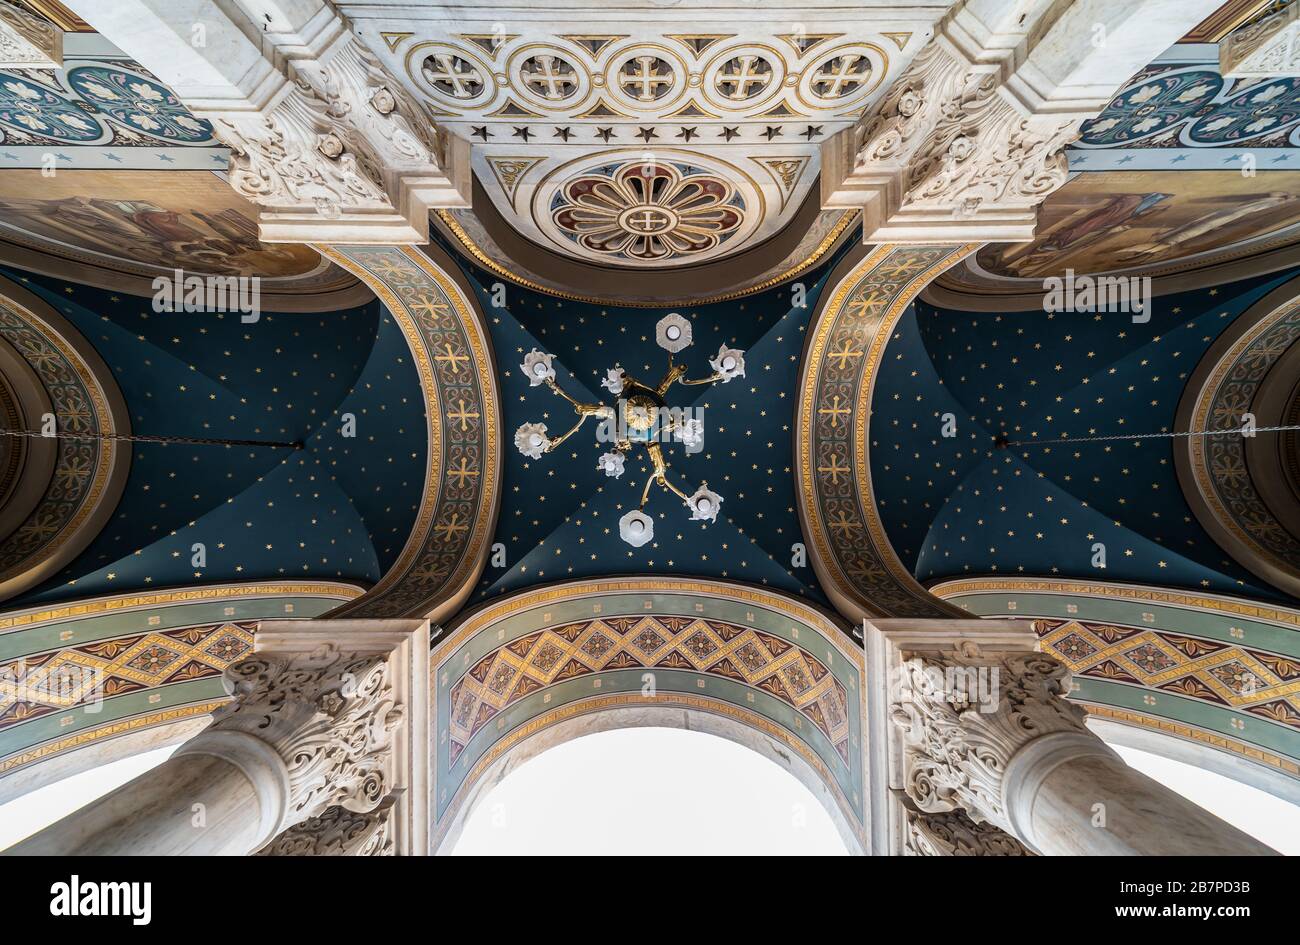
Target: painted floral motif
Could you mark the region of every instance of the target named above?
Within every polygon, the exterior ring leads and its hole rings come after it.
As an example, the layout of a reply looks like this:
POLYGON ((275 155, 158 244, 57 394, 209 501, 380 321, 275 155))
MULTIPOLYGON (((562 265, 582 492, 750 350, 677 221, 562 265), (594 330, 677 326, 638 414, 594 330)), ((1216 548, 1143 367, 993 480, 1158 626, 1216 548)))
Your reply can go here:
POLYGON ((67 74, 68 83, 75 91, 105 114, 128 127, 159 139, 189 144, 211 141, 210 125, 191 115, 171 91, 160 84, 130 72, 102 66, 86 66, 70 69, 67 74))
POLYGON ((216 145, 209 123, 194 117, 169 89, 150 77, 113 65, 93 63, 70 68, 66 73, 0 71, 0 140, 20 144, 54 144, 126 147, 155 147, 160 144, 210 146, 216 145))
POLYGON ((1097 118, 1084 124, 1077 148, 1150 147, 1218 147, 1248 143, 1257 147, 1293 147, 1300 143, 1300 78, 1282 78, 1260 82, 1225 79, 1215 71, 1202 67, 1179 67, 1172 69, 1149 68, 1138 75, 1097 118))
POLYGON ((611 165, 584 174, 564 184, 552 201, 552 219, 564 234, 587 250, 640 262, 664 260, 709 251, 734 234, 745 218, 744 202, 730 182, 691 165, 636 161, 621 165, 611 165))
POLYGON ((87 110, 36 83, 12 74, 0 74, 0 124, 22 133, 33 133, 62 142, 73 143, 88 143, 100 141, 106 135, 106 131, 87 110))

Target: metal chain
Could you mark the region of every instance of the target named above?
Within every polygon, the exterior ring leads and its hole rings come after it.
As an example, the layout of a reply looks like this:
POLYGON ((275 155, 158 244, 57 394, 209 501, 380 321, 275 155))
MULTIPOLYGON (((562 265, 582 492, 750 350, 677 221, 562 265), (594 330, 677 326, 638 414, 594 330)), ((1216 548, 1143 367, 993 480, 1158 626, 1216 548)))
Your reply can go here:
POLYGON ((181 436, 93 433, 59 432, 48 434, 37 431, 0 429, 0 435, 18 438, 62 439, 81 440, 105 440, 160 444, 164 445, 233 446, 265 447, 301 450, 305 445, 301 442, 266 441, 258 440, 188 437, 181 436))
MULTIPOLYGON (((1014 447, 1116 441, 1131 441, 1162 438, 1179 438, 1238 434, 1244 435, 1244 427, 1209 430, 1092 436, 1080 437, 1067 437, 1043 440, 1028 440, 1008 441, 1002 445, 1007 448, 1014 447)), ((1254 433, 1300 431, 1300 425, 1254 427, 1254 433)))

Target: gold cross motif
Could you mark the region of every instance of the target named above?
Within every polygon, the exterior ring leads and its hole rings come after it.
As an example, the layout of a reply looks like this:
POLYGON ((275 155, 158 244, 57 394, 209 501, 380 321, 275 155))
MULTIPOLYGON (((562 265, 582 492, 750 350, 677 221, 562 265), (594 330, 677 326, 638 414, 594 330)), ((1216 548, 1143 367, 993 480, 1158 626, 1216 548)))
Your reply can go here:
POLYGON ((860 524, 855 520, 849 517, 846 512, 840 511, 836 519, 829 521, 831 528, 843 535, 860 528, 860 524))
POLYGON ((467 461, 463 456, 460 461, 460 468, 449 470, 449 477, 457 480, 456 487, 463 487, 467 477, 477 477, 480 472, 468 468, 467 461))
POLYGON ((383 259, 376 267, 376 271, 379 275, 390 278, 398 278, 410 275, 412 271, 408 266, 390 259, 383 259))
POLYGON ((439 533, 442 538, 447 541, 451 540, 460 532, 466 531, 468 526, 457 521, 459 517, 457 513, 453 513, 449 521, 435 526, 435 532, 439 533))
POLYGON ((838 455, 832 455, 829 466, 824 466, 818 467, 817 471, 821 473, 826 473, 830 474, 833 484, 838 485, 838 474, 847 474, 849 471, 848 467, 839 465, 840 461, 838 455))
POLYGON ((408 303, 408 307, 412 312, 421 313, 430 318, 444 314, 448 311, 448 306, 444 303, 433 299, 427 294, 408 303))
POLYGON ((467 419, 478 419, 481 415, 477 412, 468 412, 465 402, 462 397, 458 402, 460 409, 456 412, 451 412, 447 413, 448 419, 460 422, 460 429, 464 431, 468 430, 467 419))
POLYGON ((839 416, 842 414, 847 416, 851 410, 846 406, 840 407, 840 395, 835 395, 832 406, 828 407, 819 408, 818 413, 825 415, 830 415, 832 428, 838 428, 839 424, 839 416))
POLYGON ((852 343, 849 339, 844 339, 841 344, 840 350, 831 352, 827 358, 833 360, 839 359, 839 369, 843 370, 846 366, 849 359, 861 356, 863 352, 860 350, 853 350, 852 343))
POLYGON ((445 354, 440 355, 436 355, 434 359, 436 362, 449 363, 453 373, 459 371, 459 366, 458 362, 461 360, 470 361, 468 356, 458 354, 453 351, 451 344, 448 342, 444 344, 445 354))

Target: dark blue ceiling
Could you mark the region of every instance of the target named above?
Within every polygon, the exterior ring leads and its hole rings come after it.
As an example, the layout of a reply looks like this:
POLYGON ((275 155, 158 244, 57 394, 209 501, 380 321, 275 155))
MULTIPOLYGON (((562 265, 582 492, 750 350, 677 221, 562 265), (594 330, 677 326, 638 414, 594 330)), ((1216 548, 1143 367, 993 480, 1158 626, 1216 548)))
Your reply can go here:
POLYGON ((904 562, 924 582, 957 576, 1009 574, 1095 578, 1278 598, 1279 594, 1231 561, 1200 527, 1181 494, 1169 439, 993 449, 995 434, 1013 441, 1171 430, 1185 381, 1214 339, 1251 304, 1294 274, 1288 273, 1157 298, 1149 324, 1134 324, 1128 314, 1018 312, 978 314, 941 310, 920 302, 906 313, 890 343, 872 402, 872 478, 886 530, 904 562), (944 413, 957 417, 957 437, 939 435, 944 413), (1092 567, 1095 542, 1106 545, 1106 570, 1092 567))
POLYGON ((242 324, 238 314, 152 312, 151 300, 27 274, 1 270, 51 304, 85 335, 114 373, 127 404, 134 433, 303 442, 303 450, 135 444, 125 493, 108 526, 68 568, 18 600, 20 604, 176 585, 295 578, 375 582, 401 551, 415 517, 424 481, 426 443, 423 402, 417 375, 399 328, 379 302, 326 314, 264 313, 256 323, 242 324), (356 438, 342 437, 340 417, 347 412, 356 416, 356 438), (206 545, 207 568, 191 567, 193 543, 206 545))
POLYGON ((503 501, 495 537, 506 549, 506 567, 487 566, 477 599, 547 582, 607 575, 665 573, 728 578, 769 586, 824 603, 810 563, 794 567, 792 546, 801 541, 793 475, 793 427, 799 365, 809 319, 836 256, 806 275, 806 308, 794 308, 789 284, 738 301, 677 308, 692 324, 694 344, 676 357, 694 379, 711 373, 707 361, 722 343, 746 350, 746 377, 712 387, 673 387, 668 405, 703 407, 705 450, 689 457, 679 443, 666 447, 671 479, 689 493, 704 479, 724 500, 716 523, 691 522, 681 500, 655 485, 645 510, 655 518, 655 540, 633 549, 618 537, 618 518, 637 506, 649 469, 641 449, 630 453, 623 478, 609 479, 595 465, 604 447, 596 441, 594 420, 554 452, 532 461, 513 448, 513 432, 525 421, 545 422, 553 437, 574 423, 573 409, 544 387, 530 387, 518 366, 532 347, 556 355, 557 383, 580 401, 612 403, 612 394, 599 386, 605 370, 620 363, 630 375, 656 383, 667 367, 667 354, 655 344, 655 323, 672 309, 639 309, 562 300, 508 285, 505 308, 492 308, 491 288, 497 277, 461 261, 487 315, 502 385, 504 456, 503 501))

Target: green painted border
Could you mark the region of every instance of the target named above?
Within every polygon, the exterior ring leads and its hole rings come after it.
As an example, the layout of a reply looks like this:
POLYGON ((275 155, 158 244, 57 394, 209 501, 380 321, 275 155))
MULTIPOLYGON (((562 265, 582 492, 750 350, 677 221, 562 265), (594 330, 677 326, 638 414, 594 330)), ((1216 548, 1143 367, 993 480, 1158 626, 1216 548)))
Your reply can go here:
MULTIPOLYGON (((1118 624, 1129 627, 1197 636, 1239 648, 1259 649, 1291 657, 1300 657, 1300 632, 1281 624, 1235 614, 1219 613, 1208 609, 1084 593, 1012 590, 962 592, 944 596, 947 600, 980 617, 1022 617, 1118 624), (1233 628, 1243 631, 1241 636, 1232 636, 1233 628), (1143 614, 1151 614, 1153 619, 1143 619, 1143 614)), ((1181 696, 1168 691, 1074 674, 1072 700, 1136 712, 1202 729, 1295 761, 1300 761, 1300 732, 1255 714, 1181 696), (1233 720, 1244 724, 1244 728, 1233 727, 1233 720), (1155 706, 1143 701, 1153 696, 1155 706)), ((954 579, 953 583, 975 579, 954 579)))
POLYGON ((828 769, 861 824, 865 814, 863 723, 860 712, 862 679, 858 668, 817 628, 761 604, 684 592, 653 591, 644 593, 619 591, 540 603, 487 625, 454 650, 442 656, 435 669, 438 720, 450 718, 450 691, 455 682, 487 653, 537 630, 591 619, 656 615, 719 620, 762 631, 801 647, 821 661, 846 690, 850 761, 847 765, 823 732, 796 708, 762 690, 722 677, 691 671, 641 667, 590 674, 544 688, 508 706, 474 736, 453 765, 448 765, 449 745, 440 733, 437 739, 436 766, 436 817, 440 822, 461 789, 468 773, 496 742, 537 716, 597 695, 640 692, 643 672, 654 671, 658 690, 675 694, 713 697, 763 717, 807 745, 828 769), (541 614, 550 613, 551 620, 542 622, 541 614))
MULTIPOLYGON (((108 613, 74 615, 0 633, 0 659, 15 659, 134 633, 155 633, 184 627, 273 618, 315 618, 337 606, 343 595, 323 593, 313 594, 262 595, 124 608, 108 613), (159 617, 158 624, 147 624, 150 617, 159 617), (71 629, 72 637, 59 638, 71 629), (286 613, 285 605, 292 605, 292 613, 286 613)), ((84 705, 50 713, 0 730, 0 761, 34 749, 43 744, 137 716, 226 698, 221 678, 216 676, 142 689, 103 700, 97 712, 84 705)), ((25 765, 4 773, 8 776, 25 765)))

